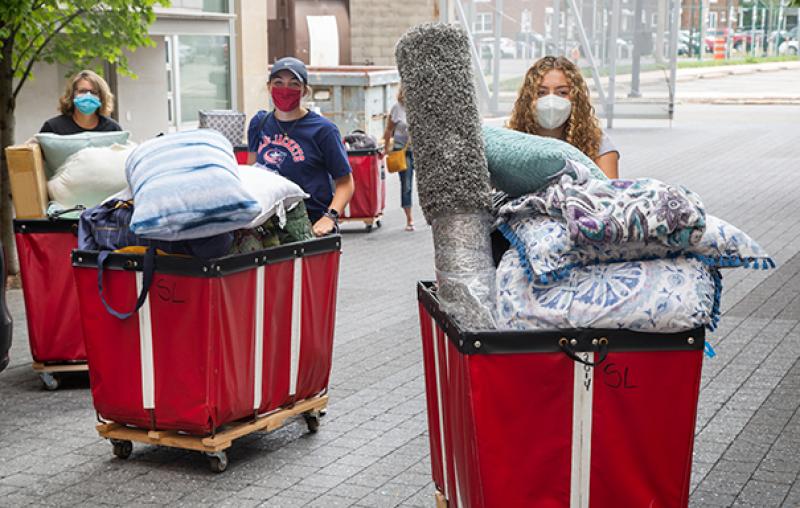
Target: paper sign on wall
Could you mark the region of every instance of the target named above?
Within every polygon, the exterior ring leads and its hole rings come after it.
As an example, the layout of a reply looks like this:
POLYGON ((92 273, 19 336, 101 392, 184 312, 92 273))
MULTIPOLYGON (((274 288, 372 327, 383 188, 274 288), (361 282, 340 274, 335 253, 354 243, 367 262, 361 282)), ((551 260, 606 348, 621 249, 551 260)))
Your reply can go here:
POLYGON ((335 66, 339 65, 339 43, 338 30, 335 16, 307 16, 307 20, 309 36, 309 64, 312 66, 335 66))

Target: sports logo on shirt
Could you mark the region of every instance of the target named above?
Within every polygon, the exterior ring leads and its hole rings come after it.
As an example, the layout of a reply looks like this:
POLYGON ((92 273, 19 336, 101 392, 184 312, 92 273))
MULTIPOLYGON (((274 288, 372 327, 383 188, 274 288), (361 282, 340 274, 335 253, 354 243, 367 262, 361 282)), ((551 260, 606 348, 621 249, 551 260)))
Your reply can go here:
POLYGON ((280 167, 287 155, 287 153, 279 149, 270 147, 265 150, 263 154, 264 162, 267 164, 272 164, 280 167))
POLYGON ((293 162, 297 163, 305 160, 304 151, 299 143, 287 136, 278 134, 273 137, 266 135, 263 136, 257 152, 261 154, 264 149, 263 156, 265 164, 272 165, 280 168, 287 156, 291 156, 293 162))

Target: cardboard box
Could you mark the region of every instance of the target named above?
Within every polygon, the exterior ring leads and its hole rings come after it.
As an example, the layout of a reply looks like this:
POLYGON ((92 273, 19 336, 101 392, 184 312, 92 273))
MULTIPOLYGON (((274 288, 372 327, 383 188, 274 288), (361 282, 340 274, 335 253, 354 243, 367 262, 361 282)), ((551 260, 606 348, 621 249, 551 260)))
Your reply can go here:
POLYGON ((7 160, 10 180, 12 199, 14 205, 16 218, 25 219, 46 217, 46 211, 48 204, 47 181, 44 169, 44 162, 39 144, 26 144, 7 147, 5 151, 7 160))

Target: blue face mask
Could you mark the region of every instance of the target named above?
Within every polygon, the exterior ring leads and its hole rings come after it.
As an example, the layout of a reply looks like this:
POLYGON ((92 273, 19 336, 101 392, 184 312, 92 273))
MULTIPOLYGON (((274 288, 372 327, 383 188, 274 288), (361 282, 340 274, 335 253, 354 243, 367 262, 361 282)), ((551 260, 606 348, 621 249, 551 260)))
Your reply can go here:
POLYGON ((97 111, 97 109, 101 106, 101 102, 99 98, 91 94, 87 93, 86 94, 80 95, 74 98, 73 101, 74 106, 83 114, 90 115, 97 111))

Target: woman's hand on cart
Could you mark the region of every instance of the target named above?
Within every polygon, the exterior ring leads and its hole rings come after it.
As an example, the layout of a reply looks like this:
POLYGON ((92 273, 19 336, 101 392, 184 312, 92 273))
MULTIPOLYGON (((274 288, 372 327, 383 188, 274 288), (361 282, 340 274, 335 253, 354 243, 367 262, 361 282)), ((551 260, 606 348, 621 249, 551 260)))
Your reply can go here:
POLYGON ((319 237, 334 233, 338 233, 339 229, 338 218, 338 213, 333 208, 327 212, 318 220, 313 224, 312 229, 314 236, 319 237))

